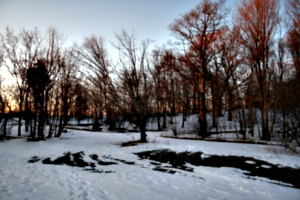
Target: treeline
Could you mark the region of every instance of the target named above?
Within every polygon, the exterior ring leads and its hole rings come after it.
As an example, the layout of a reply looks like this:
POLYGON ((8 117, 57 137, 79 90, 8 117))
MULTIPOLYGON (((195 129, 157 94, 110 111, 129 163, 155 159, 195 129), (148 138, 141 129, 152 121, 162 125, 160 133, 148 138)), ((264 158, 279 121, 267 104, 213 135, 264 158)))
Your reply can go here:
POLYGON ((26 122, 26 131, 30 131, 32 137, 45 138, 44 127, 47 123, 50 127, 46 137, 60 136, 71 115, 80 119, 88 115, 95 116, 95 124, 106 113, 108 124, 113 127, 113 118, 117 116, 136 124, 141 133, 141 141, 146 141, 146 126, 149 118, 157 118, 158 129, 165 129, 167 115, 173 116, 181 112, 184 120, 190 114, 199 114, 199 135, 205 137, 209 136, 207 117, 208 112, 213 115, 211 127, 217 127, 218 118, 227 112, 229 121, 239 121, 241 130, 245 132, 246 128, 253 132, 254 125, 259 126, 262 140, 269 140, 280 133, 283 138, 288 137, 298 142, 300 123, 299 105, 300 97, 300 0, 288 0, 281 6, 277 0, 244 0, 232 12, 227 8, 222 0, 218 1, 203 0, 189 12, 174 21, 169 28, 177 40, 170 46, 159 47, 149 50, 150 40, 145 40, 138 44, 134 34, 129 34, 123 30, 120 34, 116 34, 116 42, 114 46, 119 52, 118 58, 112 61, 105 46, 103 37, 94 35, 85 38, 83 44, 65 48, 63 44, 66 38, 51 26, 43 38, 38 30, 23 30, 16 34, 9 27, 1 37, 1 63, 15 79, 15 86, 8 91, 1 89, 0 104, 2 114, 12 106, 12 99, 18 104, 19 118, 18 134, 21 135, 21 123, 22 117, 26 122), (235 110, 243 111, 241 115, 232 115, 235 110), (228 21, 230 14, 233 13, 232 20, 228 21), (260 117, 255 114, 259 109, 260 117), (277 124, 276 132, 273 124, 277 124))

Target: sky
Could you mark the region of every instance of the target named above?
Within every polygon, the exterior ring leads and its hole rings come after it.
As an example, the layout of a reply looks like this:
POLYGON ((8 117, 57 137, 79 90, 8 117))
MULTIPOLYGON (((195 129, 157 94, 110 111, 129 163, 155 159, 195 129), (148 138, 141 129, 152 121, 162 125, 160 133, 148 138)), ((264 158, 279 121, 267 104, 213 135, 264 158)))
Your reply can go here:
MULTIPOLYGON (((188 12, 198 4, 202 0, 0 0, 0 34, 5 34, 5 30, 7 26, 15 31, 16 35, 21 29, 32 30, 36 27, 43 35, 50 26, 55 28, 66 37, 65 46, 70 46, 75 42, 80 45, 83 41, 85 37, 89 37, 93 34, 104 37, 110 58, 117 57, 117 51, 110 43, 117 43, 116 37, 116 33, 120 34, 123 28, 130 34, 134 32, 136 38, 140 41, 149 39, 154 41, 151 47, 164 45, 173 38, 168 26, 176 19, 188 12)), ((227 2, 234 2, 240 0, 227 0, 227 2)), ((4 74, 2 67, 1 73, 4 74)))
MULTIPOLYGON (((129 33, 134 32, 139 40, 151 39, 155 41, 155 44, 160 45, 167 43, 171 38, 171 33, 168 27, 175 19, 188 12, 198 4, 201 0, 0 0, 0 33, 5 33, 5 27, 8 26, 18 33, 23 28, 29 30, 33 30, 36 26, 41 33, 45 33, 46 29, 51 26, 57 28, 59 32, 68 37, 66 43, 71 44, 75 42, 80 44, 84 38, 93 34, 100 35, 105 38, 107 44, 115 40, 115 34, 120 33, 123 28, 129 33)), ((237 0, 227 1, 234 2, 237 0)))
POLYGON ((120 33, 122 28, 130 33, 134 30, 137 38, 141 40, 148 39, 154 40, 158 43, 165 43, 169 40, 170 34, 167 26, 182 14, 186 13, 200 1, 198 0, 110 0, 0 0, 0 32, 4 34, 6 25, 18 32, 23 28, 31 30, 37 27, 43 34, 50 25, 56 28, 67 37, 67 43, 71 43, 75 42, 81 43, 84 37, 94 34, 103 36, 107 42, 115 41, 115 33, 120 33))

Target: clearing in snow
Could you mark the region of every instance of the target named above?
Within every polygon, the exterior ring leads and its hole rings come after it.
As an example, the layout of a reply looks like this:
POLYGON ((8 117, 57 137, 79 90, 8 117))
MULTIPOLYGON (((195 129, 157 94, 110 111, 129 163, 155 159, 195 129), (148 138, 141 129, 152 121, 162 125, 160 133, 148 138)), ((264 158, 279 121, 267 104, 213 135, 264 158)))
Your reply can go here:
POLYGON ((26 138, 7 140, 0 142, 0 200, 13 199, 300 199, 299 178, 300 159, 298 155, 287 153, 283 147, 266 145, 203 141, 199 140, 184 140, 160 137, 161 132, 148 132, 148 143, 140 143, 123 147, 119 144, 135 141, 139 138, 139 133, 92 132, 81 130, 69 130, 59 138, 50 138, 45 141, 33 142, 28 142, 26 138))

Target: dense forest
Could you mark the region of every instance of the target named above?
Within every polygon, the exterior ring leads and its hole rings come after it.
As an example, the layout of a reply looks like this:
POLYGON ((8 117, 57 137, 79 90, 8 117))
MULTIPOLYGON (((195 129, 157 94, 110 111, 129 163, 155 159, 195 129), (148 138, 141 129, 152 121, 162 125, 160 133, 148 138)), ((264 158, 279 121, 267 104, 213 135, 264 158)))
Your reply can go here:
POLYGON ((223 1, 203 0, 187 13, 174 20, 168 27, 177 41, 171 44, 151 49, 151 40, 138 41, 134 33, 130 34, 124 30, 116 34, 116 40, 113 44, 118 53, 118 57, 114 59, 109 55, 104 37, 96 35, 87 36, 82 43, 66 47, 65 36, 54 27, 50 27, 44 35, 37 28, 33 30, 21 30, 18 34, 7 26, 6 32, 0 34, 0 67, 8 71, 15 81, 12 85, 1 85, 6 77, 1 76, 0 85, 0 117, 3 135, 5 136, 7 120, 18 117, 18 136, 22 135, 22 124, 31 137, 41 139, 60 136, 71 117, 79 121, 92 116, 95 129, 102 123, 107 123, 112 131, 116 127, 115 121, 127 121, 136 125, 140 132, 141 141, 147 141, 146 128, 149 119, 156 119, 158 130, 166 129, 167 116, 182 115, 183 121, 190 115, 197 114, 199 123, 197 134, 203 138, 212 134, 211 128, 218 132, 218 118, 226 115, 228 121, 235 121, 239 123, 239 132, 243 134, 252 134, 255 126, 260 130, 260 140, 271 140, 275 137, 300 144, 300 4, 299 0, 288 0, 281 4, 276 0, 244 0, 231 11, 223 1), (45 132, 44 126, 49 126, 49 131, 45 132))

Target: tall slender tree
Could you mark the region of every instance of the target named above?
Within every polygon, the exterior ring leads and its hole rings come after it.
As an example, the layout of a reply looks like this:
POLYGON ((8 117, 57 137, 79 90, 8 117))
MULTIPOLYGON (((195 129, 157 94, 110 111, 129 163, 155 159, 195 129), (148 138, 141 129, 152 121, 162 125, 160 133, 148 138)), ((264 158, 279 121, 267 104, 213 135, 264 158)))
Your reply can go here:
POLYGON ((83 63, 83 65, 87 67, 86 73, 89 81, 93 87, 92 88, 92 96, 94 102, 93 104, 95 115, 95 123, 98 123, 98 119, 105 113, 109 112, 110 103, 108 100, 110 91, 115 91, 110 76, 112 70, 110 64, 107 51, 105 46, 105 42, 104 38, 100 36, 93 35, 89 37, 86 37, 81 47, 77 48, 77 56, 79 60, 83 63))
POLYGON ((58 76, 58 85, 60 93, 59 95, 60 109, 60 113, 59 127, 58 131, 55 136, 56 137, 60 137, 63 131, 69 120, 70 116, 70 111, 73 104, 73 98, 75 95, 75 90, 76 86, 78 83, 78 66, 76 63, 76 59, 71 50, 66 50, 63 55, 58 64, 60 69, 58 76))
POLYGON ((287 44, 289 51, 292 56, 294 66, 296 70, 296 78, 300 80, 300 1, 298 0, 287 0, 285 5, 286 11, 288 18, 288 30, 289 30, 287 34, 287 44))
POLYGON ((270 139, 269 126, 269 120, 268 116, 270 95, 269 92, 269 84, 268 79, 270 68, 272 49, 274 45, 274 37, 279 20, 278 1, 276 0, 243 0, 242 4, 238 6, 235 22, 238 27, 241 44, 247 52, 250 63, 251 70, 252 70, 258 83, 259 99, 258 101, 261 112, 262 139, 266 140, 270 139))
POLYGON ((182 49, 185 54, 189 64, 193 68, 195 80, 201 80, 196 82, 195 88, 199 88, 200 99, 199 106, 199 114, 200 130, 199 134, 203 137, 207 137, 207 122, 206 118, 207 108, 207 102, 206 98, 207 94, 207 82, 211 79, 211 75, 209 72, 209 64, 212 60, 215 53, 217 53, 213 47, 219 33, 222 28, 223 28, 228 10, 224 6, 224 1, 220 0, 216 2, 208 0, 204 0, 193 9, 180 18, 175 20, 170 26, 171 30, 175 35, 181 41, 182 49))

